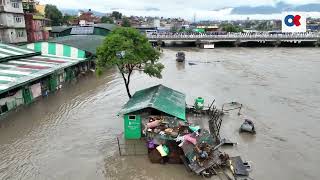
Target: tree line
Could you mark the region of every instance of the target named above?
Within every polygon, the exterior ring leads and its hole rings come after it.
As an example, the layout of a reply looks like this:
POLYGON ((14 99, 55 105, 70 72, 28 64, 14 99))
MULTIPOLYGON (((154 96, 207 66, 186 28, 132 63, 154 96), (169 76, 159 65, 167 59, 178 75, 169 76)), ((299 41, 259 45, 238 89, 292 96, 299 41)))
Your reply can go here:
MULTIPOLYGON (((45 14, 46 18, 50 19, 51 21, 52 26, 70 25, 70 22, 77 19, 78 17, 75 15, 63 14, 55 5, 47 4, 45 8, 45 14)), ((105 16, 101 17, 101 23, 103 23, 114 24, 115 20, 122 20, 122 24, 121 25, 125 27, 130 27, 131 25, 130 20, 126 17, 122 15, 122 13, 115 11, 114 10, 110 16, 105 16)))

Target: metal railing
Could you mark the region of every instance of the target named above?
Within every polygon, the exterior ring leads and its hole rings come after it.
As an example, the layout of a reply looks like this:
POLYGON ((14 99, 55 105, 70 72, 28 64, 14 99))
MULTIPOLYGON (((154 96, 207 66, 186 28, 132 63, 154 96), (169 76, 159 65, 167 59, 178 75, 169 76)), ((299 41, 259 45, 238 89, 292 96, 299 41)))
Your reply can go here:
POLYGON ((150 40, 245 40, 276 40, 316 40, 320 39, 320 33, 314 33, 292 34, 250 34, 242 33, 240 34, 230 34, 222 35, 200 34, 147 34, 147 38, 150 40))

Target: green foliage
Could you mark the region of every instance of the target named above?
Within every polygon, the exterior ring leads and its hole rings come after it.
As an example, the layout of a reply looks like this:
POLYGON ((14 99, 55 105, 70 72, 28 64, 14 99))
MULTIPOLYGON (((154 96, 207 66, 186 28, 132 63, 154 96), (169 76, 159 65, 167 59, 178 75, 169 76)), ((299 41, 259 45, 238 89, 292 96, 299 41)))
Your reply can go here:
POLYGON ((125 27, 131 27, 131 24, 128 18, 124 18, 122 22, 122 26, 125 27))
POLYGON ((113 19, 111 17, 103 16, 101 19, 101 23, 105 23, 112 24, 114 23, 113 19))
POLYGON ((172 27, 171 27, 170 31, 173 32, 177 32, 178 30, 178 28, 174 26, 172 27))
POLYGON ((256 30, 263 31, 269 31, 273 29, 272 25, 269 25, 271 24, 267 21, 262 21, 261 23, 260 21, 256 27, 256 30))
POLYGON ((45 8, 45 10, 46 18, 51 19, 53 27, 54 26, 58 26, 62 24, 63 18, 62 14, 55 5, 53 5, 47 4, 45 8))
POLYGON ((123 19, 122 18, 122 13, 121 13, 117 11, 113 11, 111 17, 113 17, 117 20, 123 19))
POLYGON ((62 23, 66 25, 70 25, 70 22, 78 17, 70 15, 69 14, 65 14, 63 17, 62 23))
POLYGON ((243 29, 240 27, 235 25, 229 24, 221 24, 221 26, 219 27, 221 27, 223 31, 230 32, 243 32, 243 29))
POLYGON ((102 45, 97 48, 97 73, 101 74, 105 68, 112 66, 117 66, 124 80, 127 90, 128 96, 131 97, 129 89, 130 78, 133 71, 142 71, 146 74, 152 77, 162 78, 161 73, 164 68, 162 64, 158 62, 160 56, 160 52, 151 46, 147 38, 143 35, 139 33, 139 31, 133 28, 122 27, 116 29, 106 37, 102 45), (120 52, 123 52, 121 57, 120 52))

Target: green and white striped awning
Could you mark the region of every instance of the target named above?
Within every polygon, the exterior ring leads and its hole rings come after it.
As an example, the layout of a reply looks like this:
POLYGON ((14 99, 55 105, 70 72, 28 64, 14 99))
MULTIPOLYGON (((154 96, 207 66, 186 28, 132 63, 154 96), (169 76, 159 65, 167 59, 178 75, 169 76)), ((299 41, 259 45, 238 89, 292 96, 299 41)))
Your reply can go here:
POLYGON ((6 62, 0 62, 0 94, 14 88, 25 84, 35 80, 53 73, 58 70, 66 68, 77 64, 81 62, 87 60, 83 58, 72 58, 64 57, 49 55, 44 55, 40 56, 36 56, 18 59, 10 60, 6 62))
POLYGON ((19 58, 24 57, 29 57, 34 55, 38 55, 41 53, 38 53, 32 50, 21 47, 19 47, 11 45, 4 44, 0 43, 0 61, 7 61, 7 60, 19 58))
POLYGON ((44 55, 53 55, 66 57, 77 58, 85 58, 85 51, 79 49, 68 45, 51 42, 35 42, 37 43, 32 43, 22 46, 24 47, 37 52, 41 52, 44 55))

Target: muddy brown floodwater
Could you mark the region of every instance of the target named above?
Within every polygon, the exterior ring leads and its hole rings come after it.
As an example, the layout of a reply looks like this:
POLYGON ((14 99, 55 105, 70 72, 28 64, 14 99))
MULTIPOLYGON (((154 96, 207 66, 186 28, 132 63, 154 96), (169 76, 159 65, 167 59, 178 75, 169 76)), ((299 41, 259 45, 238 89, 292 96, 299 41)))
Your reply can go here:
MULTIPOLYGON (((239 48, 204 50, 185 48, 187 62, 183 64, 175 64, 175 54, 179 49, 165 49, 161 61, 165 64, 166 68, 163 73, 163 80, 152 79, 140 73, 134 73, 131 88, 133 92, 137 90, 161 83, 186 93, 188 103, 192 105, 194 97, 203 96, 208 104, 215 98, 218 106, 226 102, 237 101, 245 104, 244 115, 254 119, 257 129, 257 134, 253 136, 239 134, 238 129, 243 120, 235 115, 227 115, 223 123, 222 135, 239 143, 237 147, 225 149, 231 155, 242 155, 243 159, 252 161, 253 165, 252 178, 259 180, 312 180, 319 179, 320 145, 320 50, 315 48, 239 48)), ((71 84, 55 94, 36 102, 30 106, 9 114, 0 121, 0 180, 49 180, 53 179, 68 180, 136 179, 184 179, 199 179, 197 177, 187 173, 182 165, 156 165, 150 164, 146 157, 118 157, 115 142, 115 135, 121 133, 123 125, 121 118, 116 116, 117 112, 128 99, 121 78, 116 70, 110 70, 98 79, 93 75, 88 75, 75 84, 71 84)))

